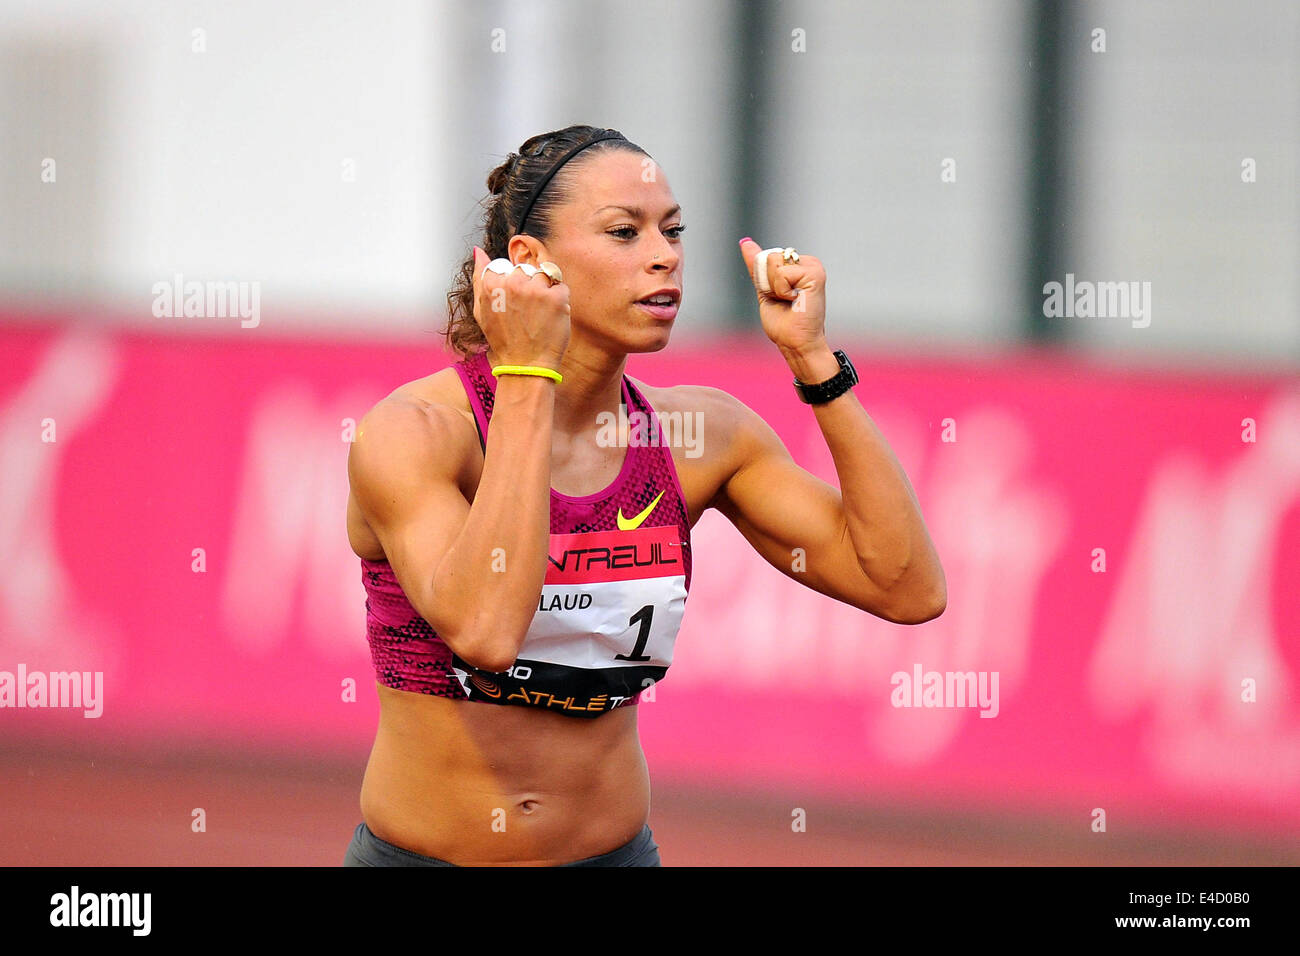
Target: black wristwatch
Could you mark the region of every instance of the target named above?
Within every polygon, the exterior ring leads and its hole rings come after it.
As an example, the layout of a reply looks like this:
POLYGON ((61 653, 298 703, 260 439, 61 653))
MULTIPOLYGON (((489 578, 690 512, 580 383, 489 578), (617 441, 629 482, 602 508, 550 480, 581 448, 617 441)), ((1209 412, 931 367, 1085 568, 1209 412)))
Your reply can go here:
POLYGON ((803 402, 809 404, 823 404, 841 395, 859 382, 855 368, 843 350, 836 350, 834 354, 840 366, 840 371, 833 377, 820 383, 808 384, 795 379, 793 383, 796 393, 803 402))

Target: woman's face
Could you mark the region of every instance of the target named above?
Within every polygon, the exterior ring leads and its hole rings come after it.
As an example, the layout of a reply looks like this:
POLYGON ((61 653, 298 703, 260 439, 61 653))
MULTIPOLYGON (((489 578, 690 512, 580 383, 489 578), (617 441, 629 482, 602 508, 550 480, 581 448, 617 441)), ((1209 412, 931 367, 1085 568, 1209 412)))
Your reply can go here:
MULTIPOLYGON (((561 267, 570 295, 572 337, 581 337, 612 352, 651 352, 665 348, 680 302, 684 261, 680 210, 661 168, 645 155, 620 149, 596 154, 572 171, 575 175, 571 198, 554 209, 552 236, 542 246, 540 261, 551 260, 561 267), (674 302, 666 308, 639 304, 664 288, 677 293, 674 302)), ((527 249, 515 248, 521 237, 511 239, 510 259, 528 262, 527 249)))

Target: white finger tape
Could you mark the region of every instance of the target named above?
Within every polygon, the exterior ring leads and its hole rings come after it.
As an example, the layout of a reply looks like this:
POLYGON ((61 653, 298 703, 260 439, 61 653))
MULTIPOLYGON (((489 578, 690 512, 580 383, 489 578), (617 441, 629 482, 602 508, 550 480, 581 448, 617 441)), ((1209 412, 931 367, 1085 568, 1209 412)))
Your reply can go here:
POLYGON ((768 263, 769 255, 775 253, 782 253, 783 247, 773 247, 760 251, 755 262, 755 272, 759 290, 765 293, 772 292, 768 277, 768 263))

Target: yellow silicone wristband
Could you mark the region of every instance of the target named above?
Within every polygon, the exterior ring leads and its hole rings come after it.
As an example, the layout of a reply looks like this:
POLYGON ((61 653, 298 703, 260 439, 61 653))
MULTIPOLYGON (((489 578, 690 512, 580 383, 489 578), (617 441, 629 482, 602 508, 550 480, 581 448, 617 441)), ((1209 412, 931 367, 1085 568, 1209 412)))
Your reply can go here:
POLYGON ((557 371, 549 368, 537 366, 507 365, 499 365, 491 369, 493 376, 505 374, 517 374, 543 376, 551 378, 558 383, 562 383, 562 375, 557 371))

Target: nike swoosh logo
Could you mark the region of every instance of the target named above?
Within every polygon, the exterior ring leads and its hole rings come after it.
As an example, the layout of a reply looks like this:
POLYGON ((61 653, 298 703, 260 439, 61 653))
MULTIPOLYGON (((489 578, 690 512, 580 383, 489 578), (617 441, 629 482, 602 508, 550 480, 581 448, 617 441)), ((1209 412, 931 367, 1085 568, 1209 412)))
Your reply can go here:
POLYGON ((625 518, 620 507, 617 514, 617 525, 620 530, 631 530, 635 529, 641 525, 654 509, 664 492, 662 489, 652 502, 641 512, 633 518, 625 518))

